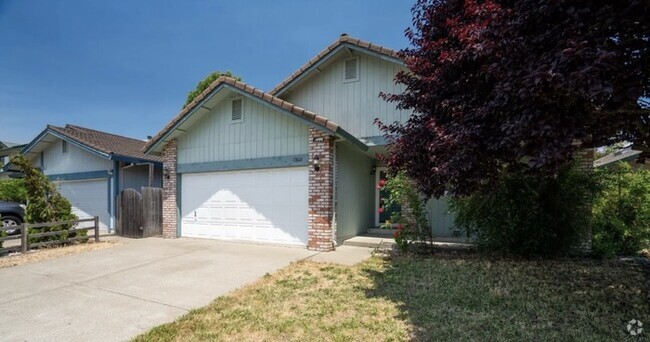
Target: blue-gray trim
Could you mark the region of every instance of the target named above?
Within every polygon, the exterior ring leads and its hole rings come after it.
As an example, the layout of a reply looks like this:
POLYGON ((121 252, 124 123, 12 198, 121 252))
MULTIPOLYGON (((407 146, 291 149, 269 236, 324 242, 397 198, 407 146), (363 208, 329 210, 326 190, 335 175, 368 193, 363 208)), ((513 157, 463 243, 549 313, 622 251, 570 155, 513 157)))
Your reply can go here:
POLYGON ((57 181, 66 181, 79 180, 94 179, 109 178, 111 177, 108 171, 104 170, 99 171, 95 171, 72 173, 60 174, 46 175, 50 180, 57 181))
POLYGON ((336 131, 340 136, 346 140, 352 142, 353 146, 365 152, 369 149, 369 147, 351 134, 344 130, 339 127, 340 128, 336 131))
POLYGON ((158 167, 162 167, 162 162, 154 161, 150 160, 131 157, 123 156, 121 155, 111 154, 109 158, 109 160, 118 161, 126 163, 138 164, 145 163, 150 163, 154 164, 154 166, 158 167))
POLYGON ((107 211, 111 217, 113 216, 113 212, 111 200, 112 190, 113 177, 109 177, 108 179, 107 177, 107 200, 108 198, 107 205, 107 211))
POLYGON ((348 49, 358 51, 378 58, 386 61, 398 64, 403 66, 406 64, 401 59, 384 55, 362 47, 345 42, 329 52, 318 61, 304 71, 297 77, 274 93, 273 95, 277 97, 281 96, 286 91, 324 63, 337 53, 343 49, 348 49))
POLYGON ((203 163, 179 164, 177 166, 177 173, 181 174, 184 173, 209 172, 220 171, 243 170, 274 168, 304 166, 308 165, 308 154, 299 154, 301 155, 296 155, 276 157, 270 157, 251 159, 245 159, 226 161, 209 162, 203 163))
POLYGON ((113 219, 114 225, 111 229, 116 229, 117 221, 116 213, 117 205, 116 201, 117 197, 120 192, 120 177, 121 169, 118 161, 114 161, 113 168, 113 172, 112 176, 114 184, 114 187, 112 195, 109 200, 113 205, 112 215, 113 219))
POLYGON ((176 182, 176 208, 177 220, 176 235, 177 237, 181 237, 182 231, 182 217, 181 213, 182 203, 182 178, 180 174, 177 174, 176 177, 177 177, 176 182))
POLYGON ((40 153, 40 169, 43 170, 45 169, 44 160, 44 153, 42 150, 40 153))

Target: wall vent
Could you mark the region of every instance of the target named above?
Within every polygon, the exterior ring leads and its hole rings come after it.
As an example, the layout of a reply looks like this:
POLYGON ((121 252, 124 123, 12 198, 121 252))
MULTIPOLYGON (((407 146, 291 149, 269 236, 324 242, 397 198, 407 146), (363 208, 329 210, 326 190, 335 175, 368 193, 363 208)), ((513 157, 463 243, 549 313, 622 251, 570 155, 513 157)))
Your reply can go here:
POLYGON ((235 99, 233 100, 232 100, 231 121, 234 122, 241 122, 243 119, 243 99, 235 99))
POLYGON ((352 58, 354 59, 349 59, 345 60, 344 71, 345 75, 344 76, 345 81, 347 82, 354 81, 358 80, 359 75, 358 64, 358 58, 352 58))

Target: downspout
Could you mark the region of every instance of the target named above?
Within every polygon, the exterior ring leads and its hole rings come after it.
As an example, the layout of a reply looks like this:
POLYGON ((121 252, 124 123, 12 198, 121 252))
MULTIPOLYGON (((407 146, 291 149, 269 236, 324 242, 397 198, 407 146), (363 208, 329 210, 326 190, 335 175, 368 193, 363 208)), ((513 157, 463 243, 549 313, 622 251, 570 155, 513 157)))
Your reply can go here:
POLYGON ((334 144, 333 149, 333 188, 332 193, 333 213, 331 225, 332 235, 332 240, 333 246, 337 247, 337 188, 338 168, 336 142, 334 139, 333 144, 334 144))

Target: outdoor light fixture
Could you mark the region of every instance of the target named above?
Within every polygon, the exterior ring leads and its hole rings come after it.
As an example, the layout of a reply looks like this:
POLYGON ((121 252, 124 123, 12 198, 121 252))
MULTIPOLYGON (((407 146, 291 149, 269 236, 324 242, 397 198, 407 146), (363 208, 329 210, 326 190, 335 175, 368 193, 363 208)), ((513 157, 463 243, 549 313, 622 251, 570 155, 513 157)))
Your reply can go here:
POLYGON ((169 170, 170 171, 168 166, 164 166, 166 167, 163 167, 163 172, 165 179, 170 179, 170 175, 169 172, 170 174, 169 170))
POLYGON ((315 157, 314 155, 313 162, 314 170, 316 171, 320 171, 320 158, 317 154, 315 157))
POLYGON ((371 168, 371 170, 370 174, 373 175, 376 173, 377 167, 378 166, 374 165, 371 168))

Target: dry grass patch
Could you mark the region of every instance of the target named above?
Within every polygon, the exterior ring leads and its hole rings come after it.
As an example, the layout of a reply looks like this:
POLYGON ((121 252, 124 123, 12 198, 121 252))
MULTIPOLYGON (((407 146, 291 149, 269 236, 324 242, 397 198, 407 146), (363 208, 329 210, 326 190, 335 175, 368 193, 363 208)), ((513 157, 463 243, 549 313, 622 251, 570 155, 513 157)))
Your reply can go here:
POLYGON ((23 254, 16 254, 0 257, 0 268, 5 268, 57 258, 67 255, 81 253, 96 250, 110 248, 118 245, 122 243, 115 241, 105 241, 97 243, 92 242, 63 246, 44 248, 29 251, 23 254))
MULTIPOLYGON (((204 308, 194 310, 174 322, 157 327, 138 337, 134 341, 307 341, 314 340, 325 341, 434 340, 599 341, 622 340, 631 338, 625 327, 628 321, 634 318, 650 324, 650 269, 641 265, 583 259, 527 260, 483 257, 475 254, 457 254, 441 253, 429 258, 396 257, 384 259, 375 257, 354 267, 304 262, 296 263, 251 285, 220 298, 204 308)), ((650 340, 650 335, 644 333, 640 340, 650 340)))

